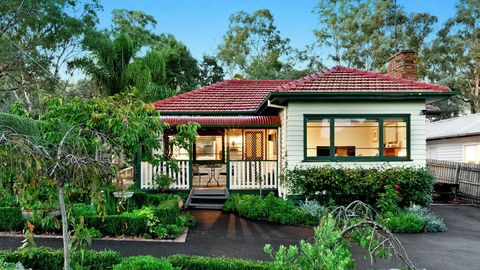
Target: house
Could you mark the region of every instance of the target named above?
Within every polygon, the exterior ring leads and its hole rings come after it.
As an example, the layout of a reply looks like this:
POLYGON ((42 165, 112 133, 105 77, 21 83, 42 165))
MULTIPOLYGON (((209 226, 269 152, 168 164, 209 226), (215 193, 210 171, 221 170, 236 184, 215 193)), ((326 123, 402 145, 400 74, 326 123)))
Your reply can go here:
MULTIPOLYGON (((415 81, 415 52, 404 51, 394 55, 389 61, 387 75, 339 66, 319 72, 298 80, 227 80, 154 103, 163 121, 173 126, 190 122, 198 122, 201 126, 191 155, 184 149, 171 149, 173 157, 177 160, 180 170, 175 173, 165 166, 154 167, 142 161, 140 176, 142 188, 153 188, 153 175, 160 173, 170 174, 178 181, 171 188, 188 190, 193 188, 220 187, 239 192, 270 190, 285 193, 278 181, 283 171, 300 166, 319 166, 327 164, 336 164, 344 166, 378 166, 385 163, 402 166, 424 166, 426 162, 425 121, 424 111, 427 103, 450 96, 449 87, 415 81)), ((174 134, 164 134, 167 139, 174 134)))
POLYGON ((427 158, 429 159, 444 160, 480 164, 480 114, 474 114, 428 123, 426 124, 427 130, 426 136, 427 142, 427 158))

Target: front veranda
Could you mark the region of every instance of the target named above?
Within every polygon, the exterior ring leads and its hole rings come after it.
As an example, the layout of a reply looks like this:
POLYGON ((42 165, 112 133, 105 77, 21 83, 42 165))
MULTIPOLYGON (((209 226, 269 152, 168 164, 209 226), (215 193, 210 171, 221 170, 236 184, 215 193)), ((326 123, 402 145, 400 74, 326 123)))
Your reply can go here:
MULTIPOLYGON (((229 128, 213 127, 204 127, 199 130, 196 140, 193 144, 193 150, 190 155, 187 150, 176 147, 169 147, 169 155, 177 162, 179 169, 177 172, 163 163, 156 167, 146 162, 141 162, 140 178, 140 188, 145 189, 155 189, 155 176, 161 174, 167 175, 175 179, 175 183, 170 186, 171 189, 180 190, 185 190, 193 188, 226 188, 230 190, 248 190, 267 189, 276 190, 278 186, 278 175, 279 171, 278 164, 279 140, 277 127, 252 127, 233 127, 229 128)), ((164 137, 165 145, 168 145, 168 134, 164 137)))

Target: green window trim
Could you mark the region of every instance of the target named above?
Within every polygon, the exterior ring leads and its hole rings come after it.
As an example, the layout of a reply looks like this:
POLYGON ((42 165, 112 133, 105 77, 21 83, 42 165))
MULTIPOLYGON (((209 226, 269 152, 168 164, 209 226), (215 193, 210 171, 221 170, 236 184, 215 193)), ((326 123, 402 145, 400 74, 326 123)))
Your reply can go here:
POLYGON ((303 134, 304 162, 383 162, 406 161, 411 161, 411 118, 410 114, 305 114, 304 117, 303 134), (379 156, 335 156, 335 131, 335 119, 354 119, 357 118, 364 118, 377 119, 379 124, 378 128, 379 156), (401 118, 405 120, 406 124, 406 138, 407 142, 406 149, 407 153, 406 156, 384 156, 384 146, 383 142, 384 138, 384 118, 401 118), (330 138, 330 156, 323 156, 307 157, 307 124, 309 120, 319 120, 322 119, 329 119, 330 138))

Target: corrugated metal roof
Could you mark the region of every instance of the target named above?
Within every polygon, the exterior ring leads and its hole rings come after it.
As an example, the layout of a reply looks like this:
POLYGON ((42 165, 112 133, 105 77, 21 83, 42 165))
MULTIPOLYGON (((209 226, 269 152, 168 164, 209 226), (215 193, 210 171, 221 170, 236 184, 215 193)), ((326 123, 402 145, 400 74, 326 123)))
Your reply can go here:
POLYGON ((190 122, 194 122, 198 123, 203 126, 231 126, 235 127, 246 126, 257 126, 262 125, 277 126, 281 126, 280 116, 186 116, 178 115, 180 116, 170 115, 161 115, 161 120, 168 124, 173 125, 186 124, 190 122))
POLYGON ((480 112, 479 114, 475 114, 458 117, 439 121, 433 122, 428 122, 426 126, 426 136, 427 140, 436 139, 446 138, 467 136, 480 134, 480 112))

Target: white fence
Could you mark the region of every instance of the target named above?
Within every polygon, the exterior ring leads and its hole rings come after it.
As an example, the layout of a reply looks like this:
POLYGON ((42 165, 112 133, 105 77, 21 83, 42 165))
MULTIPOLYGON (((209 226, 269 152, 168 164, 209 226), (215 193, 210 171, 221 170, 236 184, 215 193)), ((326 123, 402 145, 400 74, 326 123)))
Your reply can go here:
POLYGON ((159 166, 154 166, 147 162, 141 162, 141 189, 156 189, 154 181, 156 175, 162 174, 167 175, 171 177, 177 181, 170 186, 171 189, 189 189, 190 173, 190 161, 184 160, 176 161, 179 169, 180 170, 176 171, 170 167, 163 161, 159 166))
POLYGON ((229 161, 229 169, 230 189, 259 189, 260 187, 268 189, 273 188, 277 188, 278 180, 278 170, 277 161, 266 161, 262 160, 258 161, 247 161, 244 160, 240 161, 229 161))

